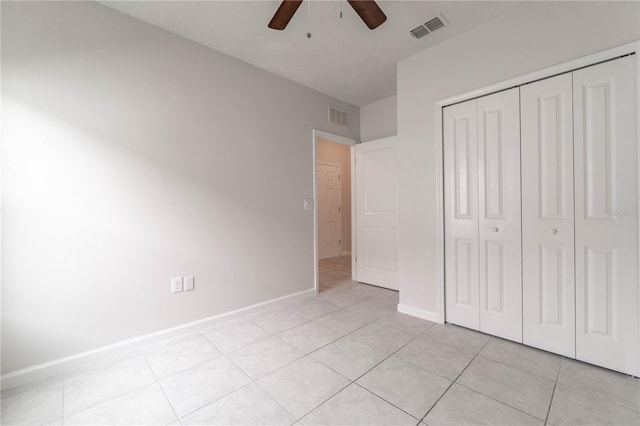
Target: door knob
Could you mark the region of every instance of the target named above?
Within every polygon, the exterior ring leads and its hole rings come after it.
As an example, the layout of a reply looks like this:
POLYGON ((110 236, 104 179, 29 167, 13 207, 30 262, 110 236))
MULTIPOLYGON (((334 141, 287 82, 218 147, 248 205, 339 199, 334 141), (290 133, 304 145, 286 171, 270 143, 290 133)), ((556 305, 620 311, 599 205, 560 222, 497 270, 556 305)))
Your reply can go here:
POLYGON ((499 232, 499 228, 497 227, 492 227, 491 230, 493 232, 499 232))
POLYGON ((555 235, 558 233, 557 229, 553 228, 550 228, 548 231, 550 234, 555 235))

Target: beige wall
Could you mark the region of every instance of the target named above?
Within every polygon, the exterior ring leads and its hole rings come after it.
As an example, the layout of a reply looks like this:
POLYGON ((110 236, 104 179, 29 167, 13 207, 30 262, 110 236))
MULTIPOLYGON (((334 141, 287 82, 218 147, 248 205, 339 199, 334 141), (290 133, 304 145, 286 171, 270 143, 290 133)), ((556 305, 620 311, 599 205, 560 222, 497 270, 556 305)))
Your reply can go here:
POLYGON ((2 2, 2 259, 1 349, 3 374, 314 288, 313 211, 303 209, 303 200, 313 197, 312 130, 317 129, 359 139, 359 109, 94 2, 2 2), (196 291, 171 295, 170 277, 195 275, 196 291), (327 123, 329 104, 349 112, 350 129, 327 123))
POLYGON ((342 239, 343 243, 342 248, 343 252, 347 251, 351 251, 351 178, 350 147, 345 145, 332 142, 319 138, 317 142, 317 161, 341 165, 342 197, 342 239))

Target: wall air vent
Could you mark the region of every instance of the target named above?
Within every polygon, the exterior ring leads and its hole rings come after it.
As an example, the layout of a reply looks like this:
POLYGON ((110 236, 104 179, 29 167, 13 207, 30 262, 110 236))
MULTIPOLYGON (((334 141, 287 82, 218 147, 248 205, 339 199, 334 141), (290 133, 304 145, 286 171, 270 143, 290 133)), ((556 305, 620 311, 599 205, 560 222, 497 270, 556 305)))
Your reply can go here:
POLYGON ((331 106, 329 106, 329 123, 332 124, 344 127, 348 127, 348 114, 347 112, 331 106))
POLYGON ((435 31, 445 26, 445 21, 436 16, 435 18, 429 20, 425 23, 418 26, 410 30, 409 31, 412 37, 418 39, 423 37, 431 32, 435 31))

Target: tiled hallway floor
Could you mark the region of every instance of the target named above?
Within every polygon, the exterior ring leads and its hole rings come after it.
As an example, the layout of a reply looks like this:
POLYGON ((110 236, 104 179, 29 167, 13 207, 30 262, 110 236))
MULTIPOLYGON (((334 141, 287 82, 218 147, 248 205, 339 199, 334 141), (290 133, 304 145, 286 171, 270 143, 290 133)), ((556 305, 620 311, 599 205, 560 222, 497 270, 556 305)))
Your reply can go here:
POLYGON ((398 293, 349 281, 349 261, 342 258, 320 262, 322 294, 213 327, 168 343, 84 370, 2 392, 2 424, 262 424, 279 425, 302 424, 363 425, 376 424, 399 425, 459 425, 463 424, 528 425, 640 424, 640 382, 635 379, 455 326, 434 324, 395 312, 398 301, 398 293))

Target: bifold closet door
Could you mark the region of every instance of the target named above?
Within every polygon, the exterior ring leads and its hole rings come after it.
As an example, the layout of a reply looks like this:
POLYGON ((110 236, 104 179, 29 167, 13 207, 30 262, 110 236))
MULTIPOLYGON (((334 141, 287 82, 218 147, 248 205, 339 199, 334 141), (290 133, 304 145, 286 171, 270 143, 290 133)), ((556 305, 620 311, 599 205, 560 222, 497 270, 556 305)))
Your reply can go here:
POLYGON ((445 267, 446 281, 445 288, 446 310, 446 321, 477 330, 479 330, 479 293, 478 240, 479 236, 478 227, 477 125, 477 102, 473 100, 445 108, 443 113, 445 210, 445 267))
POLYGON ((572 74, 568 73, 526 85, 521 87, 521 125, 522 129, 521 146, 522 191, 523 299, 523 343, 570 357, 575 357, 574 225, 573 156, 572 74))
POLYGON ((480 331, 522 343, 522 286, 521 263, 521 199, 519 90, 515 88, 478 99, 478 166, 479 248, 480 322, 480 331))
POLYGON ((639 345, 638 207, 638 154, 635 56, 629 56, 573 72, 574 120, 575 207, 576 307, 576 355, 578 359, 634 375, 639 373, 639 345))
POLYGON ((445 275, 446 321, 516 341, 522 342, 521 233, 520 200, 520 152, 519 97, 517 88, 444 108, 443 117, 445 189, 445 275))

